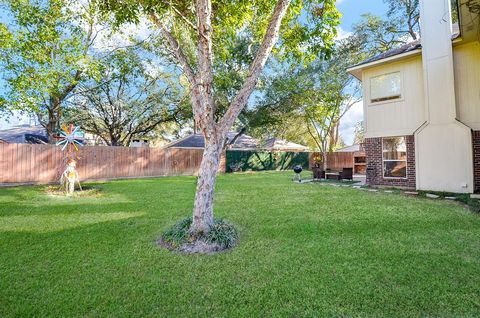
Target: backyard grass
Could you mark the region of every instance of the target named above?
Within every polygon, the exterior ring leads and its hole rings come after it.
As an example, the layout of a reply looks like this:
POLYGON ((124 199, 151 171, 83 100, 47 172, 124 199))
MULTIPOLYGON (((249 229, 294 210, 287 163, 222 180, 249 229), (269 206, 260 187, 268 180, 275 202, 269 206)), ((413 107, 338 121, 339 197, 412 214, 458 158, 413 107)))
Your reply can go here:
POLYGON ((480 216, 457 203, 317 184, 293 184, 290 173, 258 173, 220 176, 217 187, 216 215, 234 223, 239 231, 239 244, 233 250, 211 256, 177 254, 158 247, 155 242, 164 230, 191 213, 195 186, 195 177, 179 177, 118 181, 94 185, 102 190, 91 197, 66 198, 50 194, 41 187, 24 187, 0 189, 0 317, 44 316, 59 317, 79 316, 232 317, 391 316, 480 316, 480 216))

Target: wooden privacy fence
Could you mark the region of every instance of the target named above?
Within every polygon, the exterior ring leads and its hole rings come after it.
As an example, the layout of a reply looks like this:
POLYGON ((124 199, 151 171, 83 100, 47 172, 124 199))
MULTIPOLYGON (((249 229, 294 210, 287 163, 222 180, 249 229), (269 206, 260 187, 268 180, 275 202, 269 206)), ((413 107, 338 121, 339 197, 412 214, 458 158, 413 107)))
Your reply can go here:
MULTIPOLYGON (((333 170, 340 170, 343 168, 354 168, 354 152, 334 152, 327 154, 327 168, 333 170)), ((315 161, 314 158, 320 154, 318 153, 310 153, 309 159, 310 167, 312 167, 315 161)))
MULTIPOLYGON (((85 146, 75 153, 78 162, 77 169, 81 180, 93 180, 125 178, 181 175, 197 175, 204 149, 186 148, 140 148, 93 146, 85 146)), ((53 183, 58 181, 66 163, 66 155, 59 146, 49 145, 23 144, 14 144, 0 143, 0 184, 53 183)), ((327 161, 328 168, 334 170, 340 170, 345 167, 354 167, 354 152, 337 152, 328 154, 327 161)), ((296 159, 285 165, 288 169, 294 164, 300 164, 297 159, 307 161, 307 157, 311 168, 314 163, 314 157, 319 153, 300 153, 294 154, 296 159)), ((229 157, 228 153, 222 157, 220 171, 225 172, 227 157, 229 157)))
MULTIPOLYGON (((139 177, 182 175, 195 175, 198 171, 202 157, 203 149, 174 149, 86 146, 81 148, 75 155, 78 161, 77 168, 81 180, 92 180, 139 177)), ((65 154, 59 146, 49 145, 19 144, 0 144, 0 183, 50 183, 58 181, 65 167, 65 154)))

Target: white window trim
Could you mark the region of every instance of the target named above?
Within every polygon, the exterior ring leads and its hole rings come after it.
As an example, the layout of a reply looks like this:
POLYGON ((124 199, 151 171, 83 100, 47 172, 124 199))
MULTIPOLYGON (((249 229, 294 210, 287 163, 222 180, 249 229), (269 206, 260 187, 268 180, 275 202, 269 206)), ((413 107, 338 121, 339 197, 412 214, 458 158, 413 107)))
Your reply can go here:
POLYGON ((368 78, 368 96, 367 105, 371 106, 382 105, 386 104, 393 103, 401 102, 405 100, 404 93, 404 74, 402 70, 395 70, 388 72, 384 73, 380 73, 373 75, 368 78), (385 75, 392 74, 395 73, 399 73, 400 75, 400 97, 379 101, 372 102, 371 93, 371 79, 380 76, 385 75))
POLYGON ((406 136, 391 136, 389 137, 381 137, 382 143, 381 147, 382 151, 382 175, 383 179, 398 180, 407 180, 408 178, 408 155, 407 139, 406 136), (388 139, 391 138, 404 138, 405 144, 406 159, 404 160, 400 160, 384 159, 384 153, 385 153, 383 145, 384 143, 384 139, 388 139), (386 177, 385 175, 384 162, 393 162, 391 161, 400 162, 405 162, 406 164, 406 176, 404 177, 386 177))

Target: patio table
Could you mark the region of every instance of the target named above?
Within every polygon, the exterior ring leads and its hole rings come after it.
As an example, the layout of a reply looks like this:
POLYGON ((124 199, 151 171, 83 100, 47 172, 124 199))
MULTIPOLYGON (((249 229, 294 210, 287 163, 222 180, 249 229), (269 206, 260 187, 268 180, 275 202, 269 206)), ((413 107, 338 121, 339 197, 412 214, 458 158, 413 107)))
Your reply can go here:
POLYGON ((326 179, 329 179, 340 180, 340 173, 338 172, 327 172, 325 173, 326 179))

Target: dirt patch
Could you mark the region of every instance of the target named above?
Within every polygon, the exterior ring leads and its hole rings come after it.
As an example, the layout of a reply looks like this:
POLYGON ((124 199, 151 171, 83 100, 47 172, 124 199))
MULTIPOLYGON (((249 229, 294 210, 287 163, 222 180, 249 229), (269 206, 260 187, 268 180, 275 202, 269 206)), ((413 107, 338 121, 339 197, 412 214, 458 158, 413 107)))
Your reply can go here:
MULTIPOLYGON (((72 196, 73 197, 99 197, 103 196, 102 189, 97 187, 87 186, 83 186, 82 190, 78 189, 75 189, 75 191, 72 196)), ((62 187, 58 186, 49 186, 44 189, 44 193, 50 196, 58 196, 67 197, 67 195, 65 191, 62 187)))
POLYGON ((185 243, 179 246, 174 246, 171 244, 160 239, 156 241, 159 246, 167 249, 173 251, 185 254, 213 254, 227 250, 231 248, 226 248, 216 243, 209 243, 203 240, 198 240, 191 242, 185 243))

